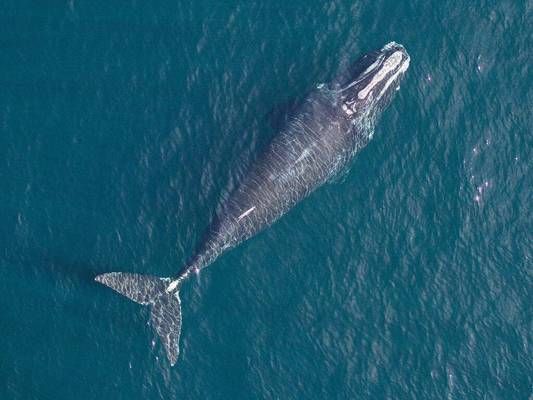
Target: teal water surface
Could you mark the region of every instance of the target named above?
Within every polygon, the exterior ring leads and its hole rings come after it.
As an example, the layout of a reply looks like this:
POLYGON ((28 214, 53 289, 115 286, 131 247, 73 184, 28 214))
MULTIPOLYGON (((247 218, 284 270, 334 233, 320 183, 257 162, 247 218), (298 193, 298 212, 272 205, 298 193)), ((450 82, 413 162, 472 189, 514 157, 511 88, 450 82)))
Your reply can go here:
POLYGON ((531 71, 532 1, 250 1, 7 1, 0 9, 0 309, 0 399, 532 399, 532 170, 531 71), (92 281, 96 274, 114 270, 174 276, 194 250, 218 205, 275 132, 270 123, 271 111, 304 94, 365 53, 393 40, 403 44, 411 55, 411 66, 396 98, 380 120, 372 142, 355 159, 348 173, 317 191, 268 230, 223 257, 182 288, 183 318, 180 361, 171 369, 148 323, 148 311, 92 281))

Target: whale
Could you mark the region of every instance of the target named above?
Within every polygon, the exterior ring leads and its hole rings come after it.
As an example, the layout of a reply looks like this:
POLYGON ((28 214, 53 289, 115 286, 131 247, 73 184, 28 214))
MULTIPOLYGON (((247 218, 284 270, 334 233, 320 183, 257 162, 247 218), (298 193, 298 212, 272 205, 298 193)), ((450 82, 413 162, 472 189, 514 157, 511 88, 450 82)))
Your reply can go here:
POLYGON ((206 231, 195 252, 176 275, 171 278, 124 272, 111 272, 95 276, 96 281, 109 287, 133 301, 150 308, 150 324, 159 337, 171 367, 178 361, 182 319, 180 289, 188 279, 215 262, 220 255, 244 242, 271 225, 307 196, 346 169, 355 155, 369 143, 373 136, 378 118, 391 102, 410 63, 410 57, 403 46, 395 42, 390 42, 378 50, 367 53, 339 73, 329 82, 316 85, 302 100, 264 150, 249 167, 240 182, 214 214, 206 231))

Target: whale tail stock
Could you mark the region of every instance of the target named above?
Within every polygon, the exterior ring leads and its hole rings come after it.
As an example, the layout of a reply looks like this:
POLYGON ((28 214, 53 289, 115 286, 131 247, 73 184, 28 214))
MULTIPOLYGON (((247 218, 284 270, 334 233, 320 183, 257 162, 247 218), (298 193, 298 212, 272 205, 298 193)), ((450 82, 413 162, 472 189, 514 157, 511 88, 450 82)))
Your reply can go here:
POLYGON ((95 277, 96 281, 109 287, 133 301, 140 304, 150 306, 150 323, 160 337, 168 358, 172 366, 176 363, 179 353, 179 341, 181 330, 182 321, 181 312, 181 302, 179 296, 178 286, 181 281, 174 281, 178 284, 171 284, 170 278, 162 278, 146 275, 118 272, 112 272, 99 275, 95 277), (166 290, 171 287, 171 291, 166 290))

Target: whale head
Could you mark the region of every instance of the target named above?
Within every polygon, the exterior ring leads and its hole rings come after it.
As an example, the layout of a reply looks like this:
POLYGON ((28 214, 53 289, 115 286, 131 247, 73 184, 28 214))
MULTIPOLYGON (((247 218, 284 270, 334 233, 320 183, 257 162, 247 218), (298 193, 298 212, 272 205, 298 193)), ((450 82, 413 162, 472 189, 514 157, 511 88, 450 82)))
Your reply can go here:
POLYGON ((404 47, 398 43, 390 42, 381 49, 367 54, 362 57, 351 67, 349 71, 335 82, 336 90, 340 95, 339 104, 343 113, 350 119, 354 119, 362 115, 375 115, 376 110, 381 111, 386 108, 392 99, 394 93, 398 90, 400 82, 409 66, 410 58, 404 47))

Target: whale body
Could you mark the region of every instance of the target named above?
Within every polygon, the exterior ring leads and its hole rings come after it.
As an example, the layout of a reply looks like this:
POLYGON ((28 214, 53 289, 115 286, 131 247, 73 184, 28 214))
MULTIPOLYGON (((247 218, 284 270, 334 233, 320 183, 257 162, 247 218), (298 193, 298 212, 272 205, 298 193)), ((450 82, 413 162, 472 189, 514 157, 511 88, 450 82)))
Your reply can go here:
POLYGON ((267 147, 217 213, 195 253, 175 278, 165 278, 122 272, 113 272, 99 275, 94 279, 136 302, 151 307, 150 323, 160 337, 171 365, 176 363, 179 353, 179 340, 182 322, 179 289, 187 278, 213 263, 222 253, 238 245, 272 224, 309 194, 343 170, 356 153, 372 139, 377 118, 390 102, 409 66, 410 58, 404 47, 392 41, 379 50, 366 54, 346 71, 327 84, 320 84, 307 95, 284 126, 267 147))

